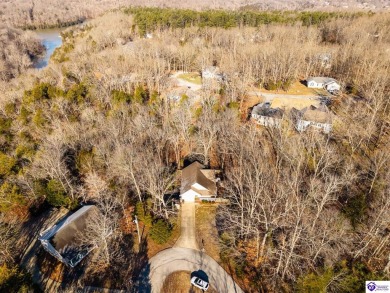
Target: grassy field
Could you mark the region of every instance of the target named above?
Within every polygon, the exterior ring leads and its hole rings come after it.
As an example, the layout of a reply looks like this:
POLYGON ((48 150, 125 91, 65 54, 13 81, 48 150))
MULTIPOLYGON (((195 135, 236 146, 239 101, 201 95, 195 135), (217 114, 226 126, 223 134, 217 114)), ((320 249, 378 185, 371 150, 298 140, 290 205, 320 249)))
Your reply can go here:
MULTIPOLYGON (((190 280, 190 272, 184 271, 179 271, 181 272, 176 272, 170 275, 165 279, 161 293, 200 293, 203 291, 191 285, 190 280)), ((217 291, 213 289, 210 284, 209 290, 208 288, 207 293, 217 293, 217 291)))
POLYGON ((287 91, 281 90, 283 89, 277 90, 271 90, 261 89, 262 92, 267 93, 279 94, 298 95, 315 95, 324 94, 328 93, 325 90, 319 89, 308 88, 306 85, 299 81, 295 81, 287 91))
POLYGON ((202 80, 200 75, 197 73, 183 73, 178 76, 178 78, 185 80, 185 81, 199 85, 203 84, 202 83, 202 80))
POLYGON ((220 254, 219 239, 217 229, 215 223, 215 218, 216 214, 217 204, 211 204, 201 203, 196 209, 196 232, 197 238, 199 242, 199 247, 202 248, 202 239, 204 240, 203 242, 206 253, 219 263, 220 259, 220 254))

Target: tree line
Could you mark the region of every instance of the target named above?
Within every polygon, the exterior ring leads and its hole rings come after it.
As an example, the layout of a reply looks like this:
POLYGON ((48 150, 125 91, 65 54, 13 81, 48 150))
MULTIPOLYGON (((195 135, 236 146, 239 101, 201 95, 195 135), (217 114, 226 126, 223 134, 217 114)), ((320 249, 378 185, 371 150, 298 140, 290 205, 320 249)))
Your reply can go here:
POLYGON ((328 20, 339 18, 340 19, 352 19, 363 15, 365 13, 322 12, 318 11, 308 12, 278 11, 262 11, 240 10, 236 11, 216 10, 197 11, 180 9, 142 8, 138 7, 125 9, 124 12, 134 15, 134 21, 140 31, 141 34, 159 29, 171 29, 184 28, 192 26, 203 27, 214 27, 227 28, 247 26, 248 27, 259 27, 268 24, 291 24, 299 22, 306 26, 321 24, 328 20))

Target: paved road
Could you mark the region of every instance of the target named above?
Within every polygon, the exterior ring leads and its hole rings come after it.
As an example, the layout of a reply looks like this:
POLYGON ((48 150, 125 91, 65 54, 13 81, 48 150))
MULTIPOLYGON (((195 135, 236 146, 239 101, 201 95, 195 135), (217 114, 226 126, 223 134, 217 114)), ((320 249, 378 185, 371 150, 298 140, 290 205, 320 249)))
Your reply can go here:
POLYGON ((196 239, 195 224, 195 203, 188 202, 181 205, 181 234, 179 238, 173 247, 180 247, 193 249, 197 250, 199 249, 197 243, 196 239))
POLYGON ((229 274, 214 260, 206 254, 200 251, 187 248, 182 248, 176 247, 171 249, 163 250, 149 260, 150 267, 149 265, 143 272, 144 280, 143 279, 144 284, 149 282, 149 286, 139 287, 138 292, 150 292, 150 285, 152 293, 159 293, 163 285, 165 278, 171 274, 178 271, 187 271, 192 272, 200 270, 206 273, 209 279, 210 286, 216 289, 216 291, 223 293, 243 293, 244 291, 237 285, 229 274))

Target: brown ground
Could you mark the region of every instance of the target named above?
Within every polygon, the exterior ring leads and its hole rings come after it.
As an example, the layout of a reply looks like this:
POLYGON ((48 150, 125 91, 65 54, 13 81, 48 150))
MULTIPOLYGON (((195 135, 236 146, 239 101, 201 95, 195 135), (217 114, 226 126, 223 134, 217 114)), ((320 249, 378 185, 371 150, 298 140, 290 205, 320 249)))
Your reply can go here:
POLYGON ((196 227, 196 235, 198 240, 198 244, 201 249, 202 247, 202 238, 203 240, 204 248, 207 254, 211 257, 218 262, 220 262, 220 254, 219 239, 217 229, 215 223, 216 210, 218 205, 216 204, 201 203, 197 206, 196 211, 196 221, 195 219, 196 227))
MULTIPOLYGON (((159 252, 165 249, 172 247, 180 236, 180 215, 178 215, 177 219, 174 225, 171 237, 170 238, 166 243, 162 244, 155 243, 149 236, 148 240, 148 257, 150 258, 157 254, 159 252)), ((144 229, 143 235, 147 235, 148 231, 148 227, 145 227, 145 231, 144 229)), ((142 228, 140 224, 140 229, 142 232, 142 228)))
POLYGON ((295 81, 290 87, 287 91, 281 89, 277 90, 267 90, 263 88, 254 88, 253 91, 258 91, 266 93, 274 94, 291 95, 300 95, 298 96, 306 95, 310 96, 322 94, 329 94, 323 89, 318 89, 308 88, 306 85, 299 81, 295 81))
MULTIPOLYGON (((190 281, 191 277, 190 276, 190 272, 184 271, 179 271, 181 272, 176 272, 168 276, 165 281, 163 287, 161 291, 161 293, 200 293, 203 291, 191 285, 190 281)), ((210 286, 208 290, 207 289, 207 293, 217 293, 217 291, 215 290, 210 286)))
POLYGON ((285 108, 290 109, 294 107, 295 108, 300 110, 306 107, 313 105, 318 107, 320 105, 320 101, 319 100, 305 99, 278 98, 280 97, 274 98, 271 103, 271 107, 274 108, 285 108))

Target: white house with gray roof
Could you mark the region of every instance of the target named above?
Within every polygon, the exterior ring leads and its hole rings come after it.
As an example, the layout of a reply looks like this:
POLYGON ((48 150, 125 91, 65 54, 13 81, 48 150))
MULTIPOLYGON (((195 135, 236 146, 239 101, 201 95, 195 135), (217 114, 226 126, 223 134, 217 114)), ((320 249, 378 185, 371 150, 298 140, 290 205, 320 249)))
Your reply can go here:
POLYGON ((339 91, 341 87, 337 82, 335 79, 327 77, 311 77, 307 79, 307 87, 310 88, 322 89, 323 88, 332 93, 335 92, 339 91))

